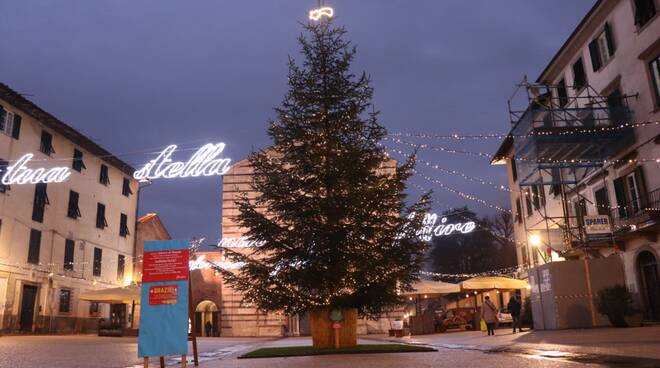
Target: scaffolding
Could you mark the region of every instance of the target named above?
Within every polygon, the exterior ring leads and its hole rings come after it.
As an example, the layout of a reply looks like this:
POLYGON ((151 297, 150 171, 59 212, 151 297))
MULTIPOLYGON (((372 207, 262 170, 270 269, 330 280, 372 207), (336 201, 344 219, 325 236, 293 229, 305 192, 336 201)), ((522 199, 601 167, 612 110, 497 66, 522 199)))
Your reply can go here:
MULTIPOLYGON (((590 85, 576 86, 533 84, 524 79, 508 102, 512 129, 511 133, 513 141, 515 170, 521 190, 520 202, 522 206, 538 215, 530 217, 522 216, 526 234, 533 232, 545 234, 545 245, 550 249, 565 257, 577 254, 576 250, 589 248, 594 239, 586 234, 584 224, 587 203, 593 203, 579 192, 578 185, 587 179, 594 180, 595 173, 624 148, 633 142, 634 134, 630 126, 632 115, 628 101, 632 96, 625 96, 616 90, 607 96, 601 96, 590 85), (546 201, 546 187, 549 195, 554 198, 550 201, 546 201), (523 106, 518 110, 514 105, 523 106)), ((601 238, 597 240, 612 243, 611 239, 601 238)))

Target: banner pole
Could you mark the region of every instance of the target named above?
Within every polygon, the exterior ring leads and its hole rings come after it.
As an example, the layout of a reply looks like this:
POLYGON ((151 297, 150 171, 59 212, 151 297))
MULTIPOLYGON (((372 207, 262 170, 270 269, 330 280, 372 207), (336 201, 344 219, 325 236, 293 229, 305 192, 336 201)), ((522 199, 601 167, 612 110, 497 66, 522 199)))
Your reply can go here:
POLYGON ((198 355, 197 343, 196 336, 196 324, 193 305, 193 299, 191 274, 189 271, 189 278, 188 276, 189 286, 189 304, 188 308, 189 312, 189 316, 191 323, 191 338, 193 349, 194 366, 199 366, 198 355))

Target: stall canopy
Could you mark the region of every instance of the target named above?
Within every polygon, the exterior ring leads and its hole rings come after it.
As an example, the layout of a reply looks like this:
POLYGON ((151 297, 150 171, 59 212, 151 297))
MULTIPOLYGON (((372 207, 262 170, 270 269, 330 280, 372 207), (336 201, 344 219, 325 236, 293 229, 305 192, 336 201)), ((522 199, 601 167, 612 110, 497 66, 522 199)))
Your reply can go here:
POLYGON ((412 285, 413 289, 412 291, 404 292, 400 295, 410 296, 419 295, 426 295, 430 296, 435 295, 444 295, 461 292, 460 285, 438 281, 420 280, 412 285))
POLYGON ((140 300, 140 286, 136 285, 130 285, 130 286, 115 288, 111 288, 84 292, 80 294, 79 298, 83 300, 95 302, 108 303, 133 304, 131 303, 139 304, 140 300))
POLYGON ((526 288, 528 284, 526 281, 502 276, 491 276, 487 277, 477 277, 466 280, 461 283, 462 290, 487 290, 500 289, 505 290, 522 289, 526 288))

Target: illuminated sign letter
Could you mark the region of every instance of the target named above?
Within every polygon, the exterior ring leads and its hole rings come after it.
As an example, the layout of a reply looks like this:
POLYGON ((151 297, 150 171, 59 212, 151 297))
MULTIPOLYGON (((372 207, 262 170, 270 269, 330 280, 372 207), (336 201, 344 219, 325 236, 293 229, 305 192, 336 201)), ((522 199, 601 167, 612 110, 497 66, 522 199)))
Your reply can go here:
POLYGON ((173 152, 177 149, 177 145, 171 145, 167 147, 153 160, 148 163, 141 169, 134 173, 134 178, 138 180, 145 180, 161 178, 178 178, 223 175, 229 171, 231 159, 227 158, 219 158, 225 147, 224 143, 206 144, 193 154, 191 158, 186 162, 173 162, 171 158, 173 152))
POLYGON ((323 17, 324 16, 328 17, 329 18, 333 17, 334 13, 334 12, 333 8, 329 7, 321 7, 323 8, 316 9, 309 12, 309 19, 317 21, 323 17))
POLYGON ((19 184, 55 183, 65 182, 72 173, 68 167, 41 168, 33 169, 28 168, 27 165, 34 155, 32 154, 26 154, 17 160, 15 164, 7 167, 6 171, 2 177, 2 184, 6 185, 19 184))

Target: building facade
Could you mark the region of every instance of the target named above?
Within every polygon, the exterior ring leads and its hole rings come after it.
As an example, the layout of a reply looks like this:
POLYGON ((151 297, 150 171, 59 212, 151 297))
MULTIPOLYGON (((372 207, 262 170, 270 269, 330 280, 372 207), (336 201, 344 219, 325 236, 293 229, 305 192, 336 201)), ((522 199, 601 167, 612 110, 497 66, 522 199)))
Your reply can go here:
POLYGON ((133 169, 86 137, 3 84, 0 84, 0 176, 19 158, 30 153, 34 155, 27 167, 70 167, 71 175, 66 181, 57 183, 0 185, 0 330, 31 333, 69 333, 96 330, 99 318, 127 319, 126 305, 105 305, 79 300, 78 295, 84 291, 128 285, 132 281, 134 256, 138 182, 132 178, 133 169))
POLYGON ((643 310, 647 319, 660 320, 660 284, 659 277, 660 243, 658 237, 660 225, 660 89, 660 4, 657 0, 598 0, 534 83, 524 81, 520 86, 524 97, 518 101, 510 101, 510 105, 519 103, 522 108, 511 108, 511 132, 501 145, 493 160, 493 164, 506 164, 514 217, 518 264, 525 269, 550 262, 572 259, 619 257, 623 266, 626 286, 633 293, 636 305, 643 310))

